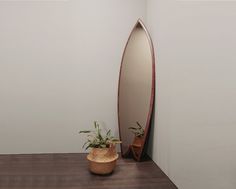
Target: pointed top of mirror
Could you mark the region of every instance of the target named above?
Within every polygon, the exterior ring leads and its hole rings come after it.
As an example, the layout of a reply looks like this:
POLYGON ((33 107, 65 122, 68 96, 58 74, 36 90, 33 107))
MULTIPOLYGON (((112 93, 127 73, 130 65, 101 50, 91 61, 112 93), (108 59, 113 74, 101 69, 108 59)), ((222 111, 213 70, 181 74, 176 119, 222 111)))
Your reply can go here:
MULTIPOLYGON (((150 35, 150 34, 147 29, 147 28, 141 18, 138 18, 138 19, 131 32, 130 36, 131 36, 135 29, 136 28, 142 28, 145 32, 147 35, 147 36, 151 50, 153 51, 151 52, 154 52, 153 45, 150 35)), ((154 54, 153 57, 154 59, 154 54)))
POLYGON ((142 20, 139 18, 136 23, 135 26, 136 27, 141 27, 145 28, 145 26, 142 20))

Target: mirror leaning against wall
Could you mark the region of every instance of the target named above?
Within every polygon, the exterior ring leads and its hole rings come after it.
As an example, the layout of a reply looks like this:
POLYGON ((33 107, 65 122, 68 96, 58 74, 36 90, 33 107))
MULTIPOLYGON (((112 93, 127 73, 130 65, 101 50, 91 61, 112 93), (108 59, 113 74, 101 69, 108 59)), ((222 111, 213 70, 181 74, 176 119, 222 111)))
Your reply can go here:
POLYGON ((124 50, 121 63, 119 80, 118 91, 118 116, 119 130, 121 141, 121 153, 123 157, 133 157, 135 160, 140 161, 145 153, 145 148, 148 139, 154 103, 155 93, 155 62, 153 46, 149 33, 140 18, 135 25, 129 37, 124 50))

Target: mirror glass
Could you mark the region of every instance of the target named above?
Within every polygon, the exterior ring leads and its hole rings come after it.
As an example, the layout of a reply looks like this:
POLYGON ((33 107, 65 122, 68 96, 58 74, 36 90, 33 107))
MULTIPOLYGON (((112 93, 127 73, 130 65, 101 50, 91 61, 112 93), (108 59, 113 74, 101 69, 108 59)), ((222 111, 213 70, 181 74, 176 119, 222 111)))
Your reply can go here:
POLYGON ((120 73, 118 93, 118 116, 120 136, 121 140, 122 140, 121 149, 122 156, 125 157, 132 155, 136 160, 140 160, 142 155, 145 143, 147 139, 153 107, 155 86, 155 80, 154 55, 152 43, 149 35, 144 25, 139 19, 130 35, 124 51, 121 64, 120 73))

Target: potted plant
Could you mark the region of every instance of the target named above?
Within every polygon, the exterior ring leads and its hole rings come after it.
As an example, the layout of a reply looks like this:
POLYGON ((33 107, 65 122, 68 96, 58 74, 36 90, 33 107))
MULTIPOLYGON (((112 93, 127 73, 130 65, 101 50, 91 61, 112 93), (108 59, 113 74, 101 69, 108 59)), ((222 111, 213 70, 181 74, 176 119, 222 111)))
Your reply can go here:
POLYGON ((118 155, 116 151, 115 144, 122 142, 118 139, 117 139, 111 135, 111 129, 106 132, 100 128, 99 122, 95 121, 94 122, 94 130, 86 130, 78 132, 80 133, 87 133, 87 141, 84 143, 83 148, 85 147, 85 149, 92 148, 87 156, 87 158, 89 162, 89 168, 92 173, 99 174, 110 174, 114 169, 116 165, 116 160, 118 159, 118 155))
POLYGON ((129 127, 128 130, 129 128, 134 135, 135 135, 134 140, 132 146, 136 148, 140 148, 142 146, 144 134, 145 132, 143 128, 139 122, 138 121, 136 122, 137 126, 133 127, 129 127))

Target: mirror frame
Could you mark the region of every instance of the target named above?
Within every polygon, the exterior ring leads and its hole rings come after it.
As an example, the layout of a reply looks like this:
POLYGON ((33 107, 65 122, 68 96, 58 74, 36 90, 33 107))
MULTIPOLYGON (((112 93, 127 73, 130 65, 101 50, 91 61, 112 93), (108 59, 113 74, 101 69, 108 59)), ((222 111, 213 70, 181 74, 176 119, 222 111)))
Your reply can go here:
POLYGON ((146 145, 148 141, 148 137, 150 132, 151 120, 153 115, 155 96, 155 56, 153 44, 149 33, 147 29, 141 19, 138 19, 131 32, 125 46, 123 53, 121 62, 119 75, 118 92, 117 109, 118 107, 118 119, 119 133, 121 141, 122 141, 121 130, 120 122, 119 103, 120 91, 120 87, 121 73, 124 60, 124 56, 129 42, 132 35, 137 27, 140 27, 145 31, 148 41, 150 47, 152 63, 152 78, 151 93, 149 105, 149 110, 146 122, 145 128, 144 139, 141 145, 140 153, 137 156, 132 147, 132 144, 130 144, 129 150, 126 152, 124 152, 122 148, 122 144, 120 145, 122 158, 133 156, 134 159, 138 161, 140 161, 144 154, 144 148, 146 145))

